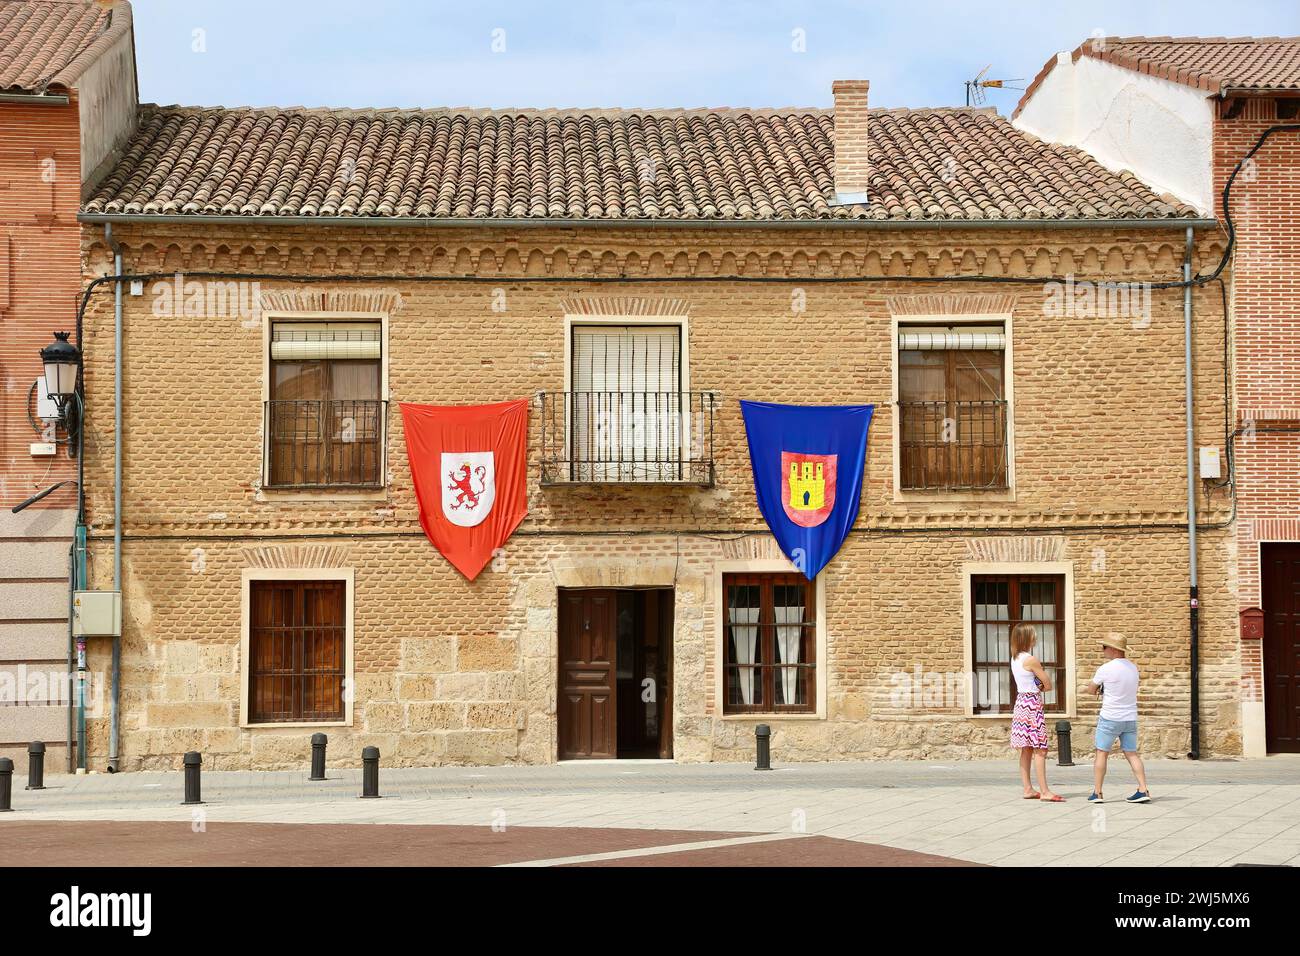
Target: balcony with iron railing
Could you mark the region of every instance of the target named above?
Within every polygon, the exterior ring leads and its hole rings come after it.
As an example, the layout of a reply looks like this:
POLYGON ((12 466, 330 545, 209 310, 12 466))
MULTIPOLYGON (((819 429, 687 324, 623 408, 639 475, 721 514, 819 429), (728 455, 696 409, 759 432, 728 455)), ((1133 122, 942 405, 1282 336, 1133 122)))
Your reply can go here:
POLYGON ((544 485, 575 483, 658 484, 713 485, 715 478, 713 447, 717 397, 715 392, 572 391, 539 393, 537 397, 541 423, 541 480, 544 485))
POLYGON ((386 469, 387 402, 379 400, 273 400, 265 402, 263 473, 263 487, 278 489, 377 489, 383 487, 386 469))
POLYGON ((979 400, 975 401, 898 401, 897 406, 899 418, 900 487, 904 490, 934 490, 957 491, 1003 490, 1008 488, 1007 405, 1006 400, 979 400))

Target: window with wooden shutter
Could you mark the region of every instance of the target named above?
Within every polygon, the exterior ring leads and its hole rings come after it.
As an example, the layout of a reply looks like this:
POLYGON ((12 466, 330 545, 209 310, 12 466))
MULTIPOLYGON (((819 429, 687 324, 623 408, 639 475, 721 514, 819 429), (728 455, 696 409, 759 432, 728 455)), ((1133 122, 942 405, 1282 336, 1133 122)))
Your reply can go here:
POLYGON ((1001 326, 976 327, 899 326, 898 337, 899 479, 902 490, 1001 490, 1008 487, 1007 410, 1005 383, 1005 335, 1001 326))
POLYGON ((341 721, 345 714, 343 688, 346 675, 346 585, 344 581, 255 580, 250 582, 249 607, 248 715, 251 723, 341 721))
POLYGON ((379 487, 383 485, 385 404, 381 400, 382 326, 377 322, 275 322, 271 328, 270 397, 266 413, 267 448, 266 483, 269 488, 379 487))

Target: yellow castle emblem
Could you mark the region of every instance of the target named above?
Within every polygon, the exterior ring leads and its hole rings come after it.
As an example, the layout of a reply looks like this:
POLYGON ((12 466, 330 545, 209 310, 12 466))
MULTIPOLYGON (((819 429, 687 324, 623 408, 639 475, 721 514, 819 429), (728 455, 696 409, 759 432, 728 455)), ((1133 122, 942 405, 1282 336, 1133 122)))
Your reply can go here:
POLYGON ((823 462, 791 461, 789 467, 789 506, 796 511, 815 511, 823 508, 825 504, 825 487, 824 466, 823 462))

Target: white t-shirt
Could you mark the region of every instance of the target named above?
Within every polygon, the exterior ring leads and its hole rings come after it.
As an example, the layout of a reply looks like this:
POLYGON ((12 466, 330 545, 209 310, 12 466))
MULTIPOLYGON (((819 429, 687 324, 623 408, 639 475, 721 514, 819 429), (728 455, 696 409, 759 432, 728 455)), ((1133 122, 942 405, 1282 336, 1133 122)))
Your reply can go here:
POLYGON ((1094 683, 1101 685, 1103 689, 1101 717, 1108 720, 1119 721, 1134 721, 1138 720, 1137 695, 1139 680, 1139 672, 1135 665, 1126 658, 1115 658, 1108 661, 1098 669, 1093 679, 1094 683))

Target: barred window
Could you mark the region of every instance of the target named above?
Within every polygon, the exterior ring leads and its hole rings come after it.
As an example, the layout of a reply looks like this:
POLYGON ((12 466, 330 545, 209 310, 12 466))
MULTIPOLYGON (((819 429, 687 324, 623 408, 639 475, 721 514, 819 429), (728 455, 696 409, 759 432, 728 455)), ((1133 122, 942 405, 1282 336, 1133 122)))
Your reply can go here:
POLYGON ((799 574, 727 574, 723 575, 725 652, 724 713, 814 712, 816 703, 815 585, 799 574))
POLYGON ((346 675, 346 590, 344 581, 255 581, 250 582, 249 661, 249 722, 335 721, 345 719, 343 687, 346 675))

